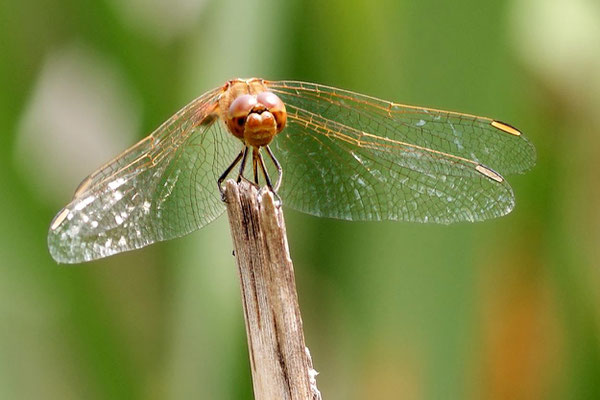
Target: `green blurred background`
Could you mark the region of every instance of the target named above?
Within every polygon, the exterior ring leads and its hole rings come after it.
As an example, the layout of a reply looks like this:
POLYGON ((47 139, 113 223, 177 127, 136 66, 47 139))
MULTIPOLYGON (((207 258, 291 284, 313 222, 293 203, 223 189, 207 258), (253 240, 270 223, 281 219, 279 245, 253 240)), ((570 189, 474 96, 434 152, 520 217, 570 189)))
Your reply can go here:
POLYGON ((80 180, 102 163, 147 134, 191 99, 231 78, 256 76, 271 79, 297 79, 337 86, 395 101, 490 116, 515 124, 531 138, 538 150, 537 167, 526 175, 509 177, 518 202, 510 216, 483 223, 440 226, 399 223, 353 223, 320 219, 285 210, 290 241, 307 340, 318 372, 318 385, 326 399, 599 399, 600 391, 600 4, 594 0, 317 1, 149 0, 5 0, 0 3, 0 311, 0 399, 249 399, 252 392, 237 274, 225 217, 185 238, 76 267, 57 266, 47 254, 46 235, 51 218, 69 199, 80 180))

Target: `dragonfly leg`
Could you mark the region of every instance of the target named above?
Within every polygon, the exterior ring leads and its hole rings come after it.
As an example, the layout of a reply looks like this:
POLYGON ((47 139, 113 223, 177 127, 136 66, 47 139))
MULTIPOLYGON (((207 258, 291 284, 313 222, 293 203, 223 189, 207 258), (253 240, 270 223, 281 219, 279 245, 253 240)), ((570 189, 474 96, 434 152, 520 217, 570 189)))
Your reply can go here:
POLYGON ((274 191, 271 181, 265 166, 263 157, 262 156, 257 150, 255 153, 257 156, 259 164, 265 178, 266 184, 271 191, 274 191))
POLYGON ((253 148, 252 158, 253 166, 254 181, 257 186, 259 185, 258 173, 257 169, 258 165, 258 155, 257 157, 258 150, 255 148, 253 148))
POLYGON ((246 145, 243 151, 243 154, 239 171, 237 179, 238 184, 239 183, 243 177, 243 175, 246 163, 249 147, 247 146, 246 145))
POLYGON ((258 161, 261 169, 265 178, 266 184, 267 186, 273 194, 276 200, 280 205, 281 203, 281 199, 278 194, 274 189, 267 171, 265 165, 264 160, 261 154, 257 150, 258 161))
POLYGON ((234 167, 239 163, 243 156, 245 150, 242 150, 234 160, 227 168, 223 173, 218 179, 217 182, 219 190, 220 191, 223 198, 224 200, 224 190, 222 186, 222 183, 234 167))
POLYGON ((267 152, 277 169, 278 173, 278 178, 275 187, 275 192, 277 192, 278 191, 282 181, 283 170, 280 164, 272 152, 268 145, 266 146, 265 147, 267 152))

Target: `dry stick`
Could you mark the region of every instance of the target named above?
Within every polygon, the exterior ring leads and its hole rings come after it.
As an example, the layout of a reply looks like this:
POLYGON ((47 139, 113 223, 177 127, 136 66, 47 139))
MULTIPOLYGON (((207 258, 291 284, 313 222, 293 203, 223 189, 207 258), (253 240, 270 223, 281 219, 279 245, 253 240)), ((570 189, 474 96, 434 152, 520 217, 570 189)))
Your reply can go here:
POLYGON ((227 208, 240 279, 255 399, 260 400, 320 400, 321 396, 317 388, 311 357, 305 344, 302 321, 298 303, 292 263, 289 252, 283 215, 281 207, 277 205, 271 192, 267 190, 258 191, 256 187, 243 180, 238 184, 229 179, 225 184, 227 208))

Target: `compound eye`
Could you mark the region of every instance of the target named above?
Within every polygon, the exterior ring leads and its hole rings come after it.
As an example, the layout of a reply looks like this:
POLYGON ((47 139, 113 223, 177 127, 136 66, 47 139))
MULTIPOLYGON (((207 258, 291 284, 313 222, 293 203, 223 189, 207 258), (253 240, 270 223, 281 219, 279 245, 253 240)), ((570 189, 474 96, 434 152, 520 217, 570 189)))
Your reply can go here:
POLYGON ((278 96, 271 92, 266 91, 260 93, 257 97, 257 102, 265 106, 270 112, 277 111, 285 111, 285 105, 278 96))
POLYGON ((229 108, 229 117, 232 119, 243 117, 245 118, 250 112, 257 103, 256 97, 248 94, 244 94, 237 97, 231 104, 229 108))

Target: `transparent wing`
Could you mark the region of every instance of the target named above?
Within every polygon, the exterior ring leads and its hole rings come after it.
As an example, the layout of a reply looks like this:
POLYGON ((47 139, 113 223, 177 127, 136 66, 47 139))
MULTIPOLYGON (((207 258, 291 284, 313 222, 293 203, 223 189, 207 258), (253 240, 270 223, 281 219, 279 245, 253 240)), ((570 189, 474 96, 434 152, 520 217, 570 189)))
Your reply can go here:
POLYGON ((74 263, 91 260, 142 247, 154 242, 182 236, 207 224, 221 214, 224 209, 216 183, 218 177, 240 150, 240 143, 229 134, 223 124, 214 114, 217 99, 221 90, 215 89, 189 104, 167 121, 152 134, 129 149, 86 179, 77 190, 74 198, 55 218, 50 228, 48 239, 50 252, 57 262, 74 263))
POLYGON ((405 106, 334 88, 308 83, 283 81, 267 82, 267 86, 283 100, 288 111, 288 127, 274 139, 272 148, 282 164, 284 172, 280 194, 286 205, 311 214, 351 220, 400 220, 445 223, 482 220, 504 215, 515 206, 512 190, 500 173, 523 172, 535 163, 535 151, 530 142, 513 127, 487 118, 424 108, 405 106))

